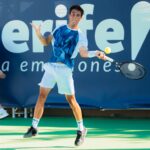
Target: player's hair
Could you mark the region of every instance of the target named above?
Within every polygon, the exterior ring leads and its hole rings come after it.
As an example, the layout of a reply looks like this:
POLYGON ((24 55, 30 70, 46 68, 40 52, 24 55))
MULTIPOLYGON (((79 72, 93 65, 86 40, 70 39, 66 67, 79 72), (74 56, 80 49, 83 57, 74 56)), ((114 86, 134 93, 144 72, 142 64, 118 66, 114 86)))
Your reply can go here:
POLYGON ((71 14, 72 10, 75 10, 73 9, 80 11, 81 13, 81 18, 83 16, 84 12, 84 11, 81 7, 80 5, 72 5, 69 10, 69 14, 71 14))

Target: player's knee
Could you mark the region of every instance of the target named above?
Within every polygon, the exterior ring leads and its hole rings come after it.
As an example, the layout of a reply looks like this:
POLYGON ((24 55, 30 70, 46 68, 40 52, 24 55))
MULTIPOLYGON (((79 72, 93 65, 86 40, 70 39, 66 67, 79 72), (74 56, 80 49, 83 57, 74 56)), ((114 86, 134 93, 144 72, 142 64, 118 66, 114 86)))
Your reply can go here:
POLYGON ((74 96, 66 96, 66 98, 70 105, 73 106, 76 104, 76 100, 74 96))
POLYGON ((39 96, 39 101, 42 103, 44 103, 47 97, 47 95, 43 93, 40 93, 39 96))

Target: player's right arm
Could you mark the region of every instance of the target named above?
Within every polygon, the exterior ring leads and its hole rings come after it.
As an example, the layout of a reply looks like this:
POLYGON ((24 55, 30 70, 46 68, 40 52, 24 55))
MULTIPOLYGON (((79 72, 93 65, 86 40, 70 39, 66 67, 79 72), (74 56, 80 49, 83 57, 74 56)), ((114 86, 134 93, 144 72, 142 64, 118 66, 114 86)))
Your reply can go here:
POLYGON ((51 42, 53 37, 54 36, 50 35, 47 37, 43 37, 41 33, 41 25, 39 25, 39 26, 32 23, 31 24, 31 25, 35 31, 37 36, 42 44, 45 46, 48 46, 51 42))

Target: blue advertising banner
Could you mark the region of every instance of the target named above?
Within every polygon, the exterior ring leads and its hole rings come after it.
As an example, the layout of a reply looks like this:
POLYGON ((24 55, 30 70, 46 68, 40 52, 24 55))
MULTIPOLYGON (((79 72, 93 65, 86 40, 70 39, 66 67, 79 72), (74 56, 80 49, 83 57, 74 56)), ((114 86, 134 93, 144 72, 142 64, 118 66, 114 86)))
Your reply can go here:
MULTIPOLYGON (((30 24, 31 22, 41 26, 43 35, 47 36, 54 28, 62 24, 67 24, 68 12, 70 6, 74 4, 80 4, 85 12, 83 19, 80 23, 80 27, 88 38, 88 46, 89 50, 104 50, 105 47, 111 47, 112 52, 109 56, 119 61, 134 60, 144 65, 147 69, 147 74, 145 78, 140 80, 130 80, 124 77, 116 70, 115 70, 110 62, 105 62, 96 58, 84 59, 78 56, 75 63, 74 76, 76 95, 77 100, 82 107, 90 108, 111 109, 150 108, 150 78, 149 74, 150 66, 149 60, 150 52, 150 0, 146 0, 142 1, 138 0, 127 0, 123 1, 119 0, 54 0, 43 0, 45 1, 37 0, 0 0, 0 32, 1 36, 0 43, 0 69, 6 73, 7 77, 0 81, 0 103, 7 106, 14 107, 33 107, 35 104, 38 96, 39 88, 38 84, 40 81, 44 72, 42 67, 44 63, 48 61, 52 52, 52 46, 44 47, 38 39, 30 24)), ((64 96, 57 93, 57 85, 48 97, 46 103, 46 107, 67 107, 69 106, 64 96)))

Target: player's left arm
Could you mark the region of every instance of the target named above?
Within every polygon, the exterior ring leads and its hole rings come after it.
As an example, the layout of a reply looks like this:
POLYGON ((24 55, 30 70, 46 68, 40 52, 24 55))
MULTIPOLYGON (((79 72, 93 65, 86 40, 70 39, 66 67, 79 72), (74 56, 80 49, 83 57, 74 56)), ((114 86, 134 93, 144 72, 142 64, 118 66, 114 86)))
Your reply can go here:
POLYGON ((97 50, 93 51, 88 51, 86 47, 83 46, 79 48, 79 52, 81 57, 86 58, 98 57, 99 58, 105 60, 105 54, 101 51, 97 50))

